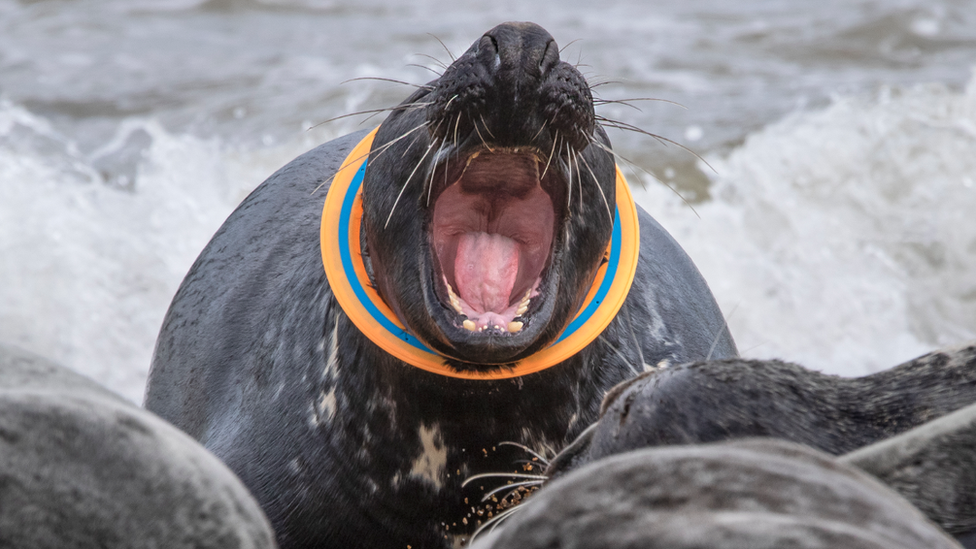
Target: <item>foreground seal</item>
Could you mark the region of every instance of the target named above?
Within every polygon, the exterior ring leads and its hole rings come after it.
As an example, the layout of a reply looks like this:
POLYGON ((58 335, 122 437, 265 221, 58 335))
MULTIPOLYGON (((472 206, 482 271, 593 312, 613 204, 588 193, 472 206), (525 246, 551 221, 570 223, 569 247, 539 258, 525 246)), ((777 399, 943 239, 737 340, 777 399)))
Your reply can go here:
POLYGON ((489 31, 437 79, 403 101, 373 135, 355 134, 322 145, 279 170, 249 196, 220 229, 192 267, 172 303, 159 336, 147 390, 146 406, 191 434, 222 459, 246 482, 269 516, 281 547, 443 547, 464 540, 480 521, 473 499, 506 480, 485 479, 462 488, 462 480, 482 472, 508 470, 527 453, 507 441, 540 452, 557 450, 595 420, 605 390, 653 365, 735 356, 736 351, 721 314, 697 269, 666 231, 628 199, 584 78, 560 58, 553 38, 536 24, 510 22, 489 31))
POLYGON ((0 547, 25 549, 80 548, 124 549, 135 547, 154 547, 180 549, 274 549, 273 531, 255 500, 226 466, 181 431, 82 376, 29 353, 0 345, 0 506, 0 547))
POLYGON ((499 529, 474 543, 471 549, 497 549, 515 547, 526 549, 572 548, 577 549, 694 549, 703 548, 726 549, 829 549, 841 547, 851 549, 950 549, 960 547, 901 496, 857 468, 841 464, 831 456, 791 443, 766 438, 722 443, 635 450, 593 462, 551 483, 520 506, 499 529))

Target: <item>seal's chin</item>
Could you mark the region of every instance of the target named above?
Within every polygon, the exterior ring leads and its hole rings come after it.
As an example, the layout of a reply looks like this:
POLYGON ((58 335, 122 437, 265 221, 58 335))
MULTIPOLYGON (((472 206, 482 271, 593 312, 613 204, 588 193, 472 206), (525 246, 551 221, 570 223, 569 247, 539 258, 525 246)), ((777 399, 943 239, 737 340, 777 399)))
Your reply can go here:
POLYGON ((565 196, 565 183, 560 175, 545 162, 538 150, 526 148, 484 148, 468 155, 443 162, 435 168, 432 180, 432 214, 429 230, 438 296, 442 304, 457 314, 454 324, 455 329, 486 336, 512 335, 520 333, 528 320, 547 268, 552 264, 554 234, 562 219, 561 211, 555 207, 559 195, 565 196))

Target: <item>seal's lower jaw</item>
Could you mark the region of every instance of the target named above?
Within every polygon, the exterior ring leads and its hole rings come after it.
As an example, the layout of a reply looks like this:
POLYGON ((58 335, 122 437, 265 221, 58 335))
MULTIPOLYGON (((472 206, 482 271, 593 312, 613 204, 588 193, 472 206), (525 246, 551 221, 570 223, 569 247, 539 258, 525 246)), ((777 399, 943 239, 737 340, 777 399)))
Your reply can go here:
POLYGON ((564 179, 535 149, 484 149, 437 167, 432 177, 432 214, 428 229, 432 250, 432 272, 438 300, 443 307, 441 314, 433 314, 456 356, 466 362, 485 363, 503 363, 513 360, 536 340, 547 323, 552 307, 543 306, 555 277, 548 276, 547 270, 553 264, 554 236, 565 215, 554 204, 562 204, 566 186, 564 179))

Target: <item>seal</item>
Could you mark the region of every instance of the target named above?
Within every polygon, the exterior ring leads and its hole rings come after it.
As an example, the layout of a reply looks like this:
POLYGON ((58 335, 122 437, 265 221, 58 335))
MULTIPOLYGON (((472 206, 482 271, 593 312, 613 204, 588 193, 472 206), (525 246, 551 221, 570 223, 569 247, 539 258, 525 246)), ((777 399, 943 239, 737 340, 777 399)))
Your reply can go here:
POLYGON ((3 503, 0 507, 0 547, 43 549, 55 547, 95 547, 114 549, 133 547, 194 547, 218 549, 275 549, 274 533, 259 505, 235 475, 222 463, 186 434, 86 377, 40 357, 0 343, 0 473, 3 479, 3 503))
MULTIPOLYGON (((826 375, 778 360, 727 360, 692 363, 644 373, 611 389, 603 402, 601 418, 549 463, 545 474, 551 479, 607 457, 641 448, 718 442, 750 437, 769 437, 799 443, 832 454, 877 476, 923 510, 933 521, 961 539, 976 532, 976 513, 972 496, 976 481, 972 473, 976 412, 976 343, 930 353, 884 371, 857 379, 826 375)), ((966 547, 976 547, 972 539, 965 539, 966 547)))
POLYGON ((773 437, 803 444, 831 454, 841 455, 901 433, 976 402, 976 344, 929 353, 882 372, 858 378, 846 378, 824 374, 779 360, 721 360, 685 364, 644 373, 613 388, 606 396, 599 421, 552 463, 551 474, 609 455, 649 446, 705 443, 748 437, 773 437))
POLYGON ((604 392, 612 386, 655 365, 736 356, 735 346, 708 287, 687 255, 659 224, 632 203, 615 165, 609 139, 596 119, 590 89, 576 68, 560 60, 556 43, 543 28, 530 23, 505 23, 487 32, 442 73, 393 109, 374 134, 358 133, 329 142, 295 159, 258 187, 225 222, 188 272, 166 316, 157 343, 146 394, 145 406, 194 436, 235 471, 262 505, 282 547, 444 547, 463 542, 493 508, 474 509, 475 502, 505 479, 484 479, 461 487, 464 480, 480 473, 510 469, 530 450, 553 453, 595 421, 604 392))
POLYGON ((956 548, 960 547, 902 496, 855 467, 840 463, 834 457, 794 443, 770 439, 748 439, 711 444, 646 448, 618 454, 590 463, 552 482, 519 507, 500 528, 471 544, 473 549, 574 547, 580 549, 668 548, 767 549, 786 547, 802 549, 856 548, 867 549, 956 548))

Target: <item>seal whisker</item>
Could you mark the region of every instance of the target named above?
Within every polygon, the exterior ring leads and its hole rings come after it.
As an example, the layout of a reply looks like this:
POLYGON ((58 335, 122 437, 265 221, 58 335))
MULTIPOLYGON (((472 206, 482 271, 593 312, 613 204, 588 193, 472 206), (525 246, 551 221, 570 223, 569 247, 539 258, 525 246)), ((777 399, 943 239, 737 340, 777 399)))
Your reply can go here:
POLYGON ((309 131, 324 124, 349 117, 367 114, 375 115, 381 113, 400 109, 408 111, 426 107, 433 103, 427 102, 416 102, 414 103, 403 104, 391 107, 364 110, 333 117, 318 123, 308 128, 306 131, 309 131))
POLYGON ((421 53, 414 54, 423 57, 425 57, 433 61, 444 69, 446 70, 449 66, 447 65, 432 55, 421 53))
MULTIPOLYGON (((449 181, 448 182, 448 177, 449 171, 447 170, 443 170, 444 174, 444 183, 445 189, 448 185, 449 181)), ((442 142, 442 147, 447 144, 442 142)), ((429 200, 428 198, 428 202, 429 204, 429 200)))
POLYGON ((522 449, 536 458, 544 465, 548 466, 549 460, 542 455, 527 446, 517 442, 511 441, 504 441, 499 443, 498 442, 498 446, 513 446, 522 449))
POLYGON ((439 42, 441 46, 445 49, 451 59, 452 63, 457 60, 453 54, 440 38, 435 35, 431 33, 427 34, 432 37, 439 42))
POLYGON ((547 119, 547 121, 543 121, 543 123, 541 124, 539 129, 533 137, 531 141, 535 141, 547 127, 547 126, 549 122, 547 119))
POLYGON ((477 122, 473 124, 475 130, 481 141, 484 147, 490 152, 495 152, 493 148, 489 146, 487 142, 479 130, 477 122))
POLYGON ((469 541, 473 541, 477 535, 478 535, 486 528, 490 527, 488 532, 489 534, 502 522, 512 514, 522 509, 521 506, 517 505, 498 514, 480 527, 473 533, 469 541))
POLYGON ((461 487, 464 487, 472 481, 485 478, 519 478, 541 480, 543 481, 548 479, 548 476, 542 475, 533 475, 521 473, 481 473, 467 478, 462 482, 461 487))
MULTIPOLYGON (((381 154, 387 150, 393 144, 401 139, 423 127, 429 126, 430 122, 427 121, 410 130, 403 135, 393 140, 379 149, 379 153, 381 154)), ((413 147, 420 135, 417 134, 401 155, 401 159, 405 157, 406 153, 413 147)), ((436 133, 439 128, 441 123, 439 122, 437 126, 434 127, 433 133, 436 133)))
POLYGON ((615 84, 621 84, 624 82, 617 80, 605 80, 607 81, 596 82, 589 85, 591 92, 595 88, 601 87, 606 85, 615 84))
MULTIPOLYGON (((436 175, 436 170, 431 170, 430 177, 427 188, 427 197, 426 204, 429 208, 432 191, 433 183, 434 176, 436 175)), ((442 140, 435 155, 436 156, 444 149, 444 144, 442 140)), ((447 182, 447 170, 444 170, 445 174, 445 187, 447 182)))
POLYGON ((385 229, 388 225, 397 206, 404 192, 410 181, 420 167, 423 163, 423 161, 433 148, 434 143, 431 143, 415 167, 406 180, 399 193, 392 207, 389 215, 384 225, 385 229))
POLYGON ((524 470, 533 470, 537 465, 541 469, 543 465, 547 465, 537 458, 530 459, 523 459, 515 460, 514 463, 522 465, 524 470), (528 467, 524 466, 528 465, 528 467))
POLYGON ((605 117, 601 115, 596 115, 596 119, 602 122, 604 125, 623 130, 642 134, 653 138, 663 145, 666 145, 670 142, 661 136, 652 133, 630 124, 605 117))
POLYGON ((456 100, 459 96, 455 93, 446 103, 444 108, 445 110, 449 108, 452 102, 456 100))
POLYGON ((459 111, 456 118, 455 125, 453 136, 453 144, 456 149, 458 145, 458 132, 461 114, 459 111))
MULTIPOLYGON (((608 216, 612 223, 614 217, 604 192, 602 188, 599 184, 596 176, 586 159, 581 155, 577 154, 577 163, 580 159, 586 167, 590 174, 596 184, 596 186, 599 191, 605 205, 608 216)), ((582 178, 581 178, 580 187, 582 187, 582 178)))
POLYGON ((544 179, 546 175, 554 155, 559 138, 559 134, 557 129, 553 141, 553 145, 546 164, 544 170, 540 179, 544 179))
MULTIPOLYGON (((310 196, 315 194, 321 187, 331 182, 340 173, 346 169, 354 165, 371 154, 370 152, 366 152, 358 157, 344 164, 330 177, 326 179, 315 188, 310 194, 310 196)), ((402 135, 379 147, 373 157, 374 160, 380 157, 394 144, 400 140, 408 136, 419 129, 427 126, 430 122, 423 122, 416 127, 406 132, 402 135)))
MULTIPOLYGON (((428 126, 430 122, 424 122, 398 137, 393 139, 389 142, 376 149, 375 154, 372 158, 374 160, 378 158, 396 143, 412 134, 418 130, 428 126)), ((368 152, 355 160, 357 161, 362 158, 364 158, 373 154, 373 152, 368 152)), ((416 139, 415 137, 408 148, 412 146, 416 139)))
POLYGON ((643 353, 640 338, 637 337, 637 333, 634 327, 633 317, 629 308, 625 313, 627 317, 627 324, 632 338, 635 344, 634 347, 637 351, 642 365, 646 363, 643 353))
POLYGON ((604 334, 601 334, 598 339, 599 339, 618 355, 629 368, 636 374, 642 373, 642 368, 638 368, 624 355, 620 349, 615 346, 608 340, 604 334))
POLYGON ((633 132, 643 134, 651 137, 663 144, 672 144, 690 153, 700 160, 714 172, 718 173, 704 158, 694 151, 678 142, 670 139, 647 131, 633 125, 599 116, 595 117, 600 120, 606 125, 619 129, 633 132))
POLYGON ((442 73, 438 72, 434 69, 428 66, 417 63, 411 63, 406 66, 410 66, 424 69, 429 71, 439 77, 442 76, 442 73))
POLYGON ((639 112, 643 112, 643 110, 636 106, 631 104, 625 100, 608 100, 598 99, 594 98, 594 105, 617 104, 629 107, 639 112))
POLYGON ((492 490, 486 493, 480 501, 485 502, 495 494, 507 489, 512 490, 525 486, 534 486, 543 484, 546 480, 530 480, 516 483, 506 484, 492 490))
POLYGON ((563 52, 563 51, 573 44, 581 41, 581 39, 574 39, 568 43, 559 50, 560 56, 563 52))
POLYGON ((647 101, 668 103, 683 108, 681 109, 689 110, 686 106, 680 103, 662 98, 642 97, 636 98, 629 98, 613 100, 594 98, 594 103, 602 105, 605 104, 620 104, 628 106, 640 111, 641 109, 628 103, 632 101, 647 101))
POLYGON ((355 81, 371 80, 395 83, 414 87, 420 89, 433 90, 433 86, 416 84, 400 80, 382 77, 377 77, 366 76, 362 77, 357 77, 346 80, 339 84, 344 84, 355 81))
MULTIPOLYGON (((581 153, 572 149, 570 145, 567 142, 567 150, 568 162, 571 166, 575 161, 577 180, 577 186, 579 193, 579 199, 582 207, 583 203, 582 172, 579 165, 579 157, 581 153)), ((571 193, 571 185, 572 181, 570 181, 570 195, 571 193)))
MULTIPOLYGON (((632 171, 636 169, 642 171, 656 181, 664 185, 683 201, 693 212, 700 220, 701 217, 690 202, 668 183, 663 181, 654 174, 630 160, 602 144, 594 140, 592 144, 612 154, 617 158, 623 161, 629 166, 632 171)), ((639 178, 635 172, 635 176, 638 181, 642 180, 639 178)))
POLYGON ((716 334, 710 347, 707 355, 704 361, 708 361, 710 360, 716 346, 722 335, 723 330, 729 329, 728 324, 728 319, 732 317, 738 308, 739 304, 737 303, 733 308, 728 315, 724 315, 723 320, 723 326, 717 330, 716 334))
MULTIPOLYGON (((567 159, 568 175, 567 184, 568 186, 567 193, 569 196, 568 200, 571 200, 572 191, 573 173, 573 167, 571 150, 568 142, 569 141, 565 142, 567 153, 567 159)), ((581 201, 581 207, 582 205, 582 199, 581 201)))
POLYGON ((583 199, 583 189, 582 172, 579 166, 579 160, 582 156, 582 152, 576 152, 575 157, 576 167, 578 175, 578 183, 579 197, 582 205, 583 199))
POLYGON ((483 114, 479 113, 479 116, 484 126, 486 131, 492 139, 497 139, 491 131, 486 120, 485 119, 483 114))

